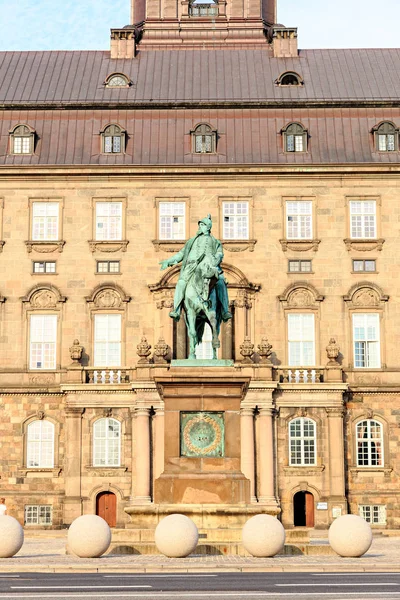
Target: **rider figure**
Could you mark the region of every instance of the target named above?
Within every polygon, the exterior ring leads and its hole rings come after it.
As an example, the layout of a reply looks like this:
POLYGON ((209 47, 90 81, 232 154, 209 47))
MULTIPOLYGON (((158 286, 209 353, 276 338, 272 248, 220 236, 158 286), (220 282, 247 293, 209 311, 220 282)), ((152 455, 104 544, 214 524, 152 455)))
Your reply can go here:
POLYGON ((221 242, 211 235, 212 222, 210 214, 209 216, 199 221, 199 229, 195 236, 189 239, 181 250, 171 258, 160 261, 162 270, 168 267, 182 262, 179 279, 176 286, 174 300, 174 309, 169 314, 175 321, 179 321, 184 297, 187 284, 198 268, 205 267, 209 270, 214 268, 217 281, 215 286, 217 297, 221 305, 222 320, 226 322, 233 317, 229 310, 229 303, 226 282, 220 264, 223 258, 223 250, 221 242))

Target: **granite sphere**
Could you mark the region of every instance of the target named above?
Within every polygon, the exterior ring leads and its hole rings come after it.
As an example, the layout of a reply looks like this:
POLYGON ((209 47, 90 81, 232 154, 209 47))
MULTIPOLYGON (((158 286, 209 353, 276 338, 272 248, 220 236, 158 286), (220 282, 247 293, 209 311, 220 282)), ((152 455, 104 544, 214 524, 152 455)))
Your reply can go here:
POLYGON ((283 549, 285 541, 285 531, 280 521, 276 518, 270 515, 260 514, 249 519, 245 524, 242 531, 242 541, 245 548, 252 556, 259 557, 271 557, 277 554, 283 549))
POLYGON ((96 515, 84 515, 75 519, 70 526, 68 532, 68 547, 70 551, 79 557, 84 558, 96 558, 104 554, 109 547, 111 540, 111 531, 109 526, 105 520, 96 515))
POLYGON ((23 544, 24 540, 24 534, 23 529, 19 522, 13 517, 6 515, 2 515, 0 518, 0 558, 8 558, 14 556, 19 551, 23 544))
POLYGON ((357 515, 344 515, 337 518, 331 525, 329 529, 329 542, 333 550, 339 555, 343 557, 359 557, 366 553, 370 547, 372 542, 372 533, 370 525, 361 517, 357 515))
POLYGON ((155 543, 158 550, 163 554, 168 557, 180 558, 185 557, 192 553, 196 548, 198 541, 198 529, 194 522, 189 518, 181 514, 171 514, 160 521, 155 531, 155 543))

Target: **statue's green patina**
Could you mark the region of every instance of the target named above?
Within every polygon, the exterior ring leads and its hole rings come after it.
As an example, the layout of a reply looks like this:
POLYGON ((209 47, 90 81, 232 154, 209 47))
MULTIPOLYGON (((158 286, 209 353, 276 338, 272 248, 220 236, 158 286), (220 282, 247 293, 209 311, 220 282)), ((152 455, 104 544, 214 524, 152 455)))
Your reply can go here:
POLYGON ((182 262, 181 270, 174 297, 174 308, 169 314, 175 321, 179 321, 183 306, 188 331, 190 347, 189 359, 195 359, 195 347, 202 341, 205 323, 210 325, 212 333, 213 358, 217 359, 217 349, 220 345, 219 336, 221 321, 227 321, 232 318, 229 308, 229 303, 226 282, 220 265, 223 258, 223 250, 221 242, 211 235, 212 222, 210 214, 209 216, 199 221, 199 229, 195 236, 188 240, 180 251, 170 258, 160 262, 161 270, 182 262))

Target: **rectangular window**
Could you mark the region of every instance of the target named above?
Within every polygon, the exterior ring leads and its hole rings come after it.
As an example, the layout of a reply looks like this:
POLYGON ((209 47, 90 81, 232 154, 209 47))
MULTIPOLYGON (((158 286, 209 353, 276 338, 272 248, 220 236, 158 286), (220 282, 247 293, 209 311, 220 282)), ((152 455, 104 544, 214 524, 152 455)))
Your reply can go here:
POLYGON ((97 261, 96 266, 96 272, 99 273, 120 273, 120 261, 97 261))
POLYGON ((352 239, 361 239, 376 238, 376 201, 350 201, 350 230, 352 239))
POLYGON ((310 313, 305 314, 293 313, 288 315, 288 347, 289 366, 315 366, 315 331, 314 314, 310 313))
POLYGON ((44 241, 59 240, 59 202, 32 202, 32 240, 39 241, 44 241))
POLYGON ((354 260, 353 261, 353 271, 356 272, 375 272, 376 270, 376 261, 374 260, 366 260, 356 259, 354 260))
POLYGON ((386 505, 359 505, 359 515, 366 520, 369 524, 377 524, 386 525, 386 505))
POLYGON ((249 239, 249 202, 223 202, 223 239, 229 240, 230 239, 249 239))
POLYGON ((286 211, 287 229, 286 231, 287 239, 312 239, 312 202, 308 201, 286 201, 286 211))
POLYGON ((23 137, 19 137, 15 136, 13 139, 13 153, 16 154, 30 154, 31 152, 31 141, 32 137, 31 136, 23 137))
POLYGON ((366 313, 364 314, 358 313, 353 315, 353 333, 354 355, 354 366, 357 368, 380 368, 380 343, 379 320, 379 314, 375 313, 366 313))
POLYGON ((30 369, 56 369, 57 321, 57 315, 40 314, 42 315, 30 315, 30 369))
POLYGON ((96 240, 110 241, 122 239, 122 202, 96 202, 96 215, 95 232, 96 240))
POLYGON ((393 134, 379 134, 378 137, 378 150, 384 152, 390 151, 394 151, 395 149, 395 135, 393 134))
POLYGON ((25 525, 52 525, 52 505, 25 505, 24 515, 25 513, 24 522, 25 525))
POLYGON ((94 316, 94 366, 110 367, 117 366, 121 366, 121 314, 99 314, 94 316))
POLYGON ((312 261, 310 260, 289 260, 288 265, 288 271, 291 272, 298 273, 302 273, 311 272, 312 270, 312 261))
POLYGON ((159 202, 159 240, 185 240, 185 202, 159 202))
POLYGON ((33 264, 33 273, 56 273, 56 262, 54 261, 34 261, 33 264))

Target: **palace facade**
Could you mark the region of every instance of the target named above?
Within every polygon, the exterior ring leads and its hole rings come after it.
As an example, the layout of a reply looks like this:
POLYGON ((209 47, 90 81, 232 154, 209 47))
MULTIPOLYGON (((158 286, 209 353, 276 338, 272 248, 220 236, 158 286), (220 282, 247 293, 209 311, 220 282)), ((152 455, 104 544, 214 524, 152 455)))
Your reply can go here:
MULTIPOLYGON (((0 52, 0 489, 12 514, 28 527, 63 528, 80 514, 99 513, 115 528, 153 528, 161 516, 175 511, 190 515, 205 530, 239 527, 251 515, 263 512, 279 515, 285 527, 327 528, 335 517, 348 512, 360 514, 376 528, 399 527, 400 301, 400 54, 398 50, 298 50, 296 29, 276 24, 276 0, 210 1, 132 0, 132 25, 111 31, 111 49, 92 52, 0 52), (176 324, 169 318, 179 266, 161 272, 159 262, 180 249, 207 213, 212 215, 214 236, 221 238, 233 320, 222 326, 219 358, 234 361, 233 366, 187 368, 171 361, 188 357, 185 321, 176 324), (219 433, 209 453, 196 452, 184 431, 188 418, 212 419, 219 433)), ((211 345, 206 333, 198 357, 208 359, 211 345)))

